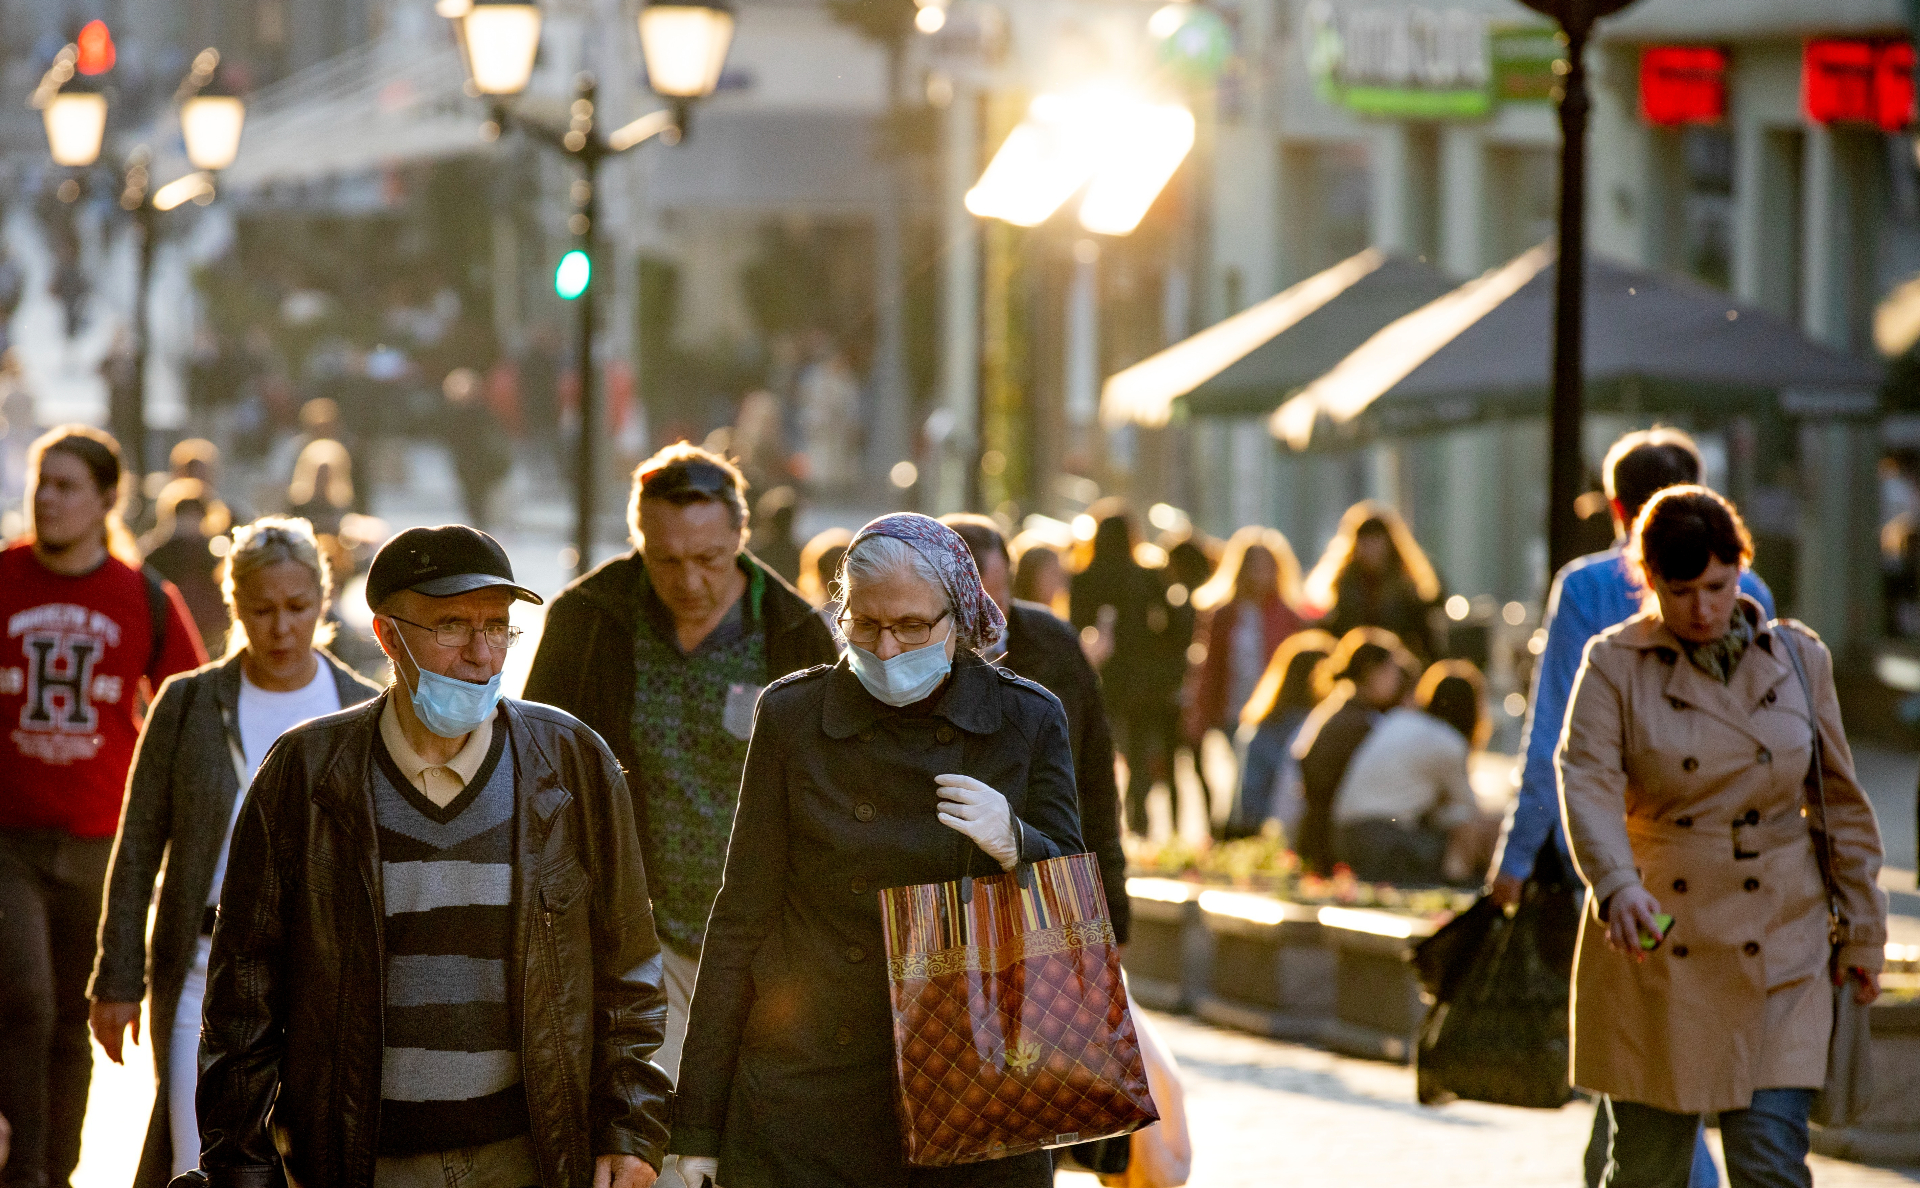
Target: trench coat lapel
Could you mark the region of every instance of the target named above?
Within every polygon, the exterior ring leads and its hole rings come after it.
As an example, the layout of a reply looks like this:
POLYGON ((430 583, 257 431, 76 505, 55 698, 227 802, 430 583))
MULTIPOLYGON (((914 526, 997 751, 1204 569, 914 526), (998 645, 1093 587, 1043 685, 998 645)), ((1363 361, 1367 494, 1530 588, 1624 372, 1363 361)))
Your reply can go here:
MULTIPOLYGON (((1673 708, 1686 707, 1706 714, 1764 746, 1773 740, 1757 728, 1753 711, 1792 673, 1788 661, 1773 654, 1779 644, 1762 618, 1755 625, 1754 640, 1742 657, 1729 684, 1723 685, 1702 671, 1688 659, 1680 640, 1663 624, 1649 623, 1646 635, 1650 646, 1673 657, 1662 692, 1673 708)), ((1742 595, 1742 609, 1751 609, 1750 618, 1759 618, 1758 606, 1742 595)))

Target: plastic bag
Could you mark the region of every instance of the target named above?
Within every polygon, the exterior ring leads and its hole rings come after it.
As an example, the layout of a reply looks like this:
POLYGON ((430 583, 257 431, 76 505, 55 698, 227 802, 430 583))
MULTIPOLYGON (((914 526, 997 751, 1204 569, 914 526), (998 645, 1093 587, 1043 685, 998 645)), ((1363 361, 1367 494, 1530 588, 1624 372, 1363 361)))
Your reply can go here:
POLYGON ((1562 884, 1528 881, 1513 916, 1485 897, 1415 950, 1414 963, 1431 1002, 1423 1022, 1416 1053, 1418 1100, 1434 1106, 1458 1098, 1524 1107, 1557 1109, 1570 1100, 1569 1033, 1570 976, 1580 906, 1575 890, 1562 884))

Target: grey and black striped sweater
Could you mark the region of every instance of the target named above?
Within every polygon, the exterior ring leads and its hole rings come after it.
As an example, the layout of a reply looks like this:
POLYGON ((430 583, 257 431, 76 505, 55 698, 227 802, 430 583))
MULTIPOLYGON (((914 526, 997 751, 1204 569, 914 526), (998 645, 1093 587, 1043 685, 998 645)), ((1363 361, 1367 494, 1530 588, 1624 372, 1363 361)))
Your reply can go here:
POLYGON ((373 790, 385 905, 386 1005, 379 1152, 391 1156, 478 1146, 516 1136, 530 1129, 519 1055, 507 1001, 506 968, 510 942, 514 807, 512 758, 505 754, 508 731, 496 725, 488 755, 466 790, 442 809, 411 786, 382 743, 376 740, 373 790))

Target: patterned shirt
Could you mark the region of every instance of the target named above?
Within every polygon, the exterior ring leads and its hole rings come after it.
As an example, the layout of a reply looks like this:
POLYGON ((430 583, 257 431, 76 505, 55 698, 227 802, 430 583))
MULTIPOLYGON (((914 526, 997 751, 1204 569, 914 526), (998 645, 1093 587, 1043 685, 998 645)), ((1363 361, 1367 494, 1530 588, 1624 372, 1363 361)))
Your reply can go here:
POLYGON ((681 650, 671 614, 649 585, 643 592, 634 648, 636 672, 632 738, 639 769, 631 773, 636 795, 645 803, 648 882, 660 940, 684 955, 697 956, 710 910, 720 887, 757 696, 767 679, 766 650, 759 609, 765 578, 749 569, 749 588, 713 631, 689 652, 681 650))

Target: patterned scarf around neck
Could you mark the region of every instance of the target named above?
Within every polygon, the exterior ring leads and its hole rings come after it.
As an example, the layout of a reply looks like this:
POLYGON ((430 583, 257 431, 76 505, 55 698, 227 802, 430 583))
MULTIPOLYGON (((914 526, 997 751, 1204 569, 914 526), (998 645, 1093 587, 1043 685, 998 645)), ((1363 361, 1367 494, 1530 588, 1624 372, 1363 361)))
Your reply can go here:
POLYGON ((1752 643, 1755 635, 1754 628, 1737 603, 1728 631, 1713 641, 1697 644, 1682 640, 1682 644, 1692 664, 1701 671, 1724 685, 1728 685, 1744 653, 1752 643))

